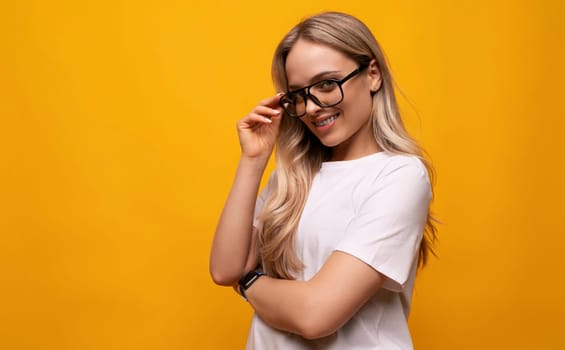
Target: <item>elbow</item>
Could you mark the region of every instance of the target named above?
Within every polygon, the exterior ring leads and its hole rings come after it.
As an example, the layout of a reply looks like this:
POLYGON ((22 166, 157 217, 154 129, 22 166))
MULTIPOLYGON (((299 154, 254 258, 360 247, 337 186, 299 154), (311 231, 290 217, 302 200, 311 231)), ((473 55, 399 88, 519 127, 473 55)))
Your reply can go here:
POLYGON ((213 281, 216 285, 223 286, 230 286, 234 285, 238 281, 231 278, 228 276, 223 276, 225 275, 215 273, 211 273, 211 276, 213 281))
POLYGON ((236 271, 229 271, 221 269, 214 268, 210 268, 210 275, 214 283, 221 286, 232 286, 236 284, 239 280, 241 274, 236 271))

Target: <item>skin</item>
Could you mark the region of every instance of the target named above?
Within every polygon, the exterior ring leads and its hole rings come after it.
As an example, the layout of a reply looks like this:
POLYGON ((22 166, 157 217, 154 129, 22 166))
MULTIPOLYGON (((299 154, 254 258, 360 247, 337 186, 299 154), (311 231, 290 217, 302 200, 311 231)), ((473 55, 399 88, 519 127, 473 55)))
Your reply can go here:
MULTIPOLYGON (((258 279, 246 292, 249 302, 264 322, 277 329, 298 334, 308 339, 314 339, 332 334, 350 319, 382 285, 384 278, 379 272, 357 258, 342 252, 335 251, 329 257, 318 273, 309 281, 280 280, 265 276, 258 279)), ((278 102, 280 95, 275 95, 262 101, 246 116, 236 123, 242 152, 234 182, 218 224, 211 251, 210 270, 213 280, 219 285, 232 286, 247 272, 255 268, 259 261, 257 250, 252 244, 255 234, 252 224, 256 198, 262 176, 274 146, 283 114, 278 102)), ((300 119, 325 145, 332 147, 332 160, 348 160, 360 158, 380 151, 371 131, 370 118, 372 103, 371 93, 379 89, 381 82, 380 74, 375 61, 369 67, 343 85, 344 99, 339 105, 329 108, 321 108, 308 99, 307 114, 300 119), (314 123, 337 114, 338 118, 325 128, 316 127, 314 123)), ((287 56, 286 71, 290 89, 294 90, 320 80, 330 78, 341 79, 359 66, 356 62, 334 49, 299 39, 287 56)))
MULTIPOLYGON (((373 136, 370 121, 372 102, 371 92, 377 90, 380 85, 380 75, 374 62, 369 68, 345 83, 342 87, 344 91, 344 99, 339 105, 328 108, 323 108, 308 100, 306 110, 308 114, 300 119, 321 141, 325 145, 332 148, 332 160, 348 160, 357 158, 380 151, 376 141, 373 136), (327 118, 338 113, 338 117, 331 128, 317 128, 313 123, 327 118)), ((294 46, 288 55, 286 65, 287 78, 290 89, 298 88, 323 79, 333 78, 340 79, 358 67, 357 63, 341 53, 326 46, 312 43, 307 41, 299 40, 294 46), (329 72, 321 76, 319 72, 329 72), (313 82, 311 77, 315 77, 313 82)))

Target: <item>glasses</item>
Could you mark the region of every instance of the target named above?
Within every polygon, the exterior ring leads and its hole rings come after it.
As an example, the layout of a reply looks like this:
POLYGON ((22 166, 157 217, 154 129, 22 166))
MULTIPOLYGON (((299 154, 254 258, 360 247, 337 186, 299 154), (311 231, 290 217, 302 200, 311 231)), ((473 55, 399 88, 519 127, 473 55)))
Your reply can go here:
POLYGON ((342 102, 344 97, 342 85, 368 67, 368 64, 362 64, 356 69, 341 80, 335 79, 328 79, 317 82, 303 88, 294 91, 290 91, 281 97, 279 104, 290 117, 303 117, 306 113, 306 107, 308 98, 318 106, 324 108, 335 106, 342 102))

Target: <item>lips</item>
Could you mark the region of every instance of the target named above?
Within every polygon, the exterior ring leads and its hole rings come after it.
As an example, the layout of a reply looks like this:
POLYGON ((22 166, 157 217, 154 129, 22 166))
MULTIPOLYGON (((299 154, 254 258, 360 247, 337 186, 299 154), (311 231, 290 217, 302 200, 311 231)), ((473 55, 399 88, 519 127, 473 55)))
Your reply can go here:
POLYGON ((322 127, 327 125, 331 123, 338 118, 339 114, 340 113, 337 113, 333 115, 326 118, 320 119, 317 120, 312 123, 317 127, 322 127))

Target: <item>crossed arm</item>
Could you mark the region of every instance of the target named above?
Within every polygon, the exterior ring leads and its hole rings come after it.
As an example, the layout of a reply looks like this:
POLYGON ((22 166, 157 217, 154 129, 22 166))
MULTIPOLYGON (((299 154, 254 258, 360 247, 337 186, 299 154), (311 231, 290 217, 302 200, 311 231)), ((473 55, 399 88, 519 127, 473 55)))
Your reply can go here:
MULTIPOLYGON (((380 287, 384 278, 381 274, 362 261, 346 253, 334 251, 318 273, 311 279, 307 281, 281 280, 263 276, 246 291, 247 298, 258 315, 273 328, 297 334, 309 339, 319 338, 333 333, 351 318, 355 313, 380 287)), ((226 286, 234 286, 243 275, 257 266, 259 260, 257 250, 254 246, 252 219, 261 175, 257 170, 257 164, 253 161, 242 159, 237 170, 236 177, 219 222, 213 243, 210 264, 210 272, 215 283, 226 286)))
POLYGON ((308 281, 299 281, 275 279, 265 276, 258 279, 246 292, 246 296, 258 315, 268 324, 272 327, 300 335, 308 339, 314 339, 329 335, 335 332, 353 316, 380 287, 383 280, 383 276, 367 264, 348 254, 338 251, 334 251, 317 274, 308 281))

